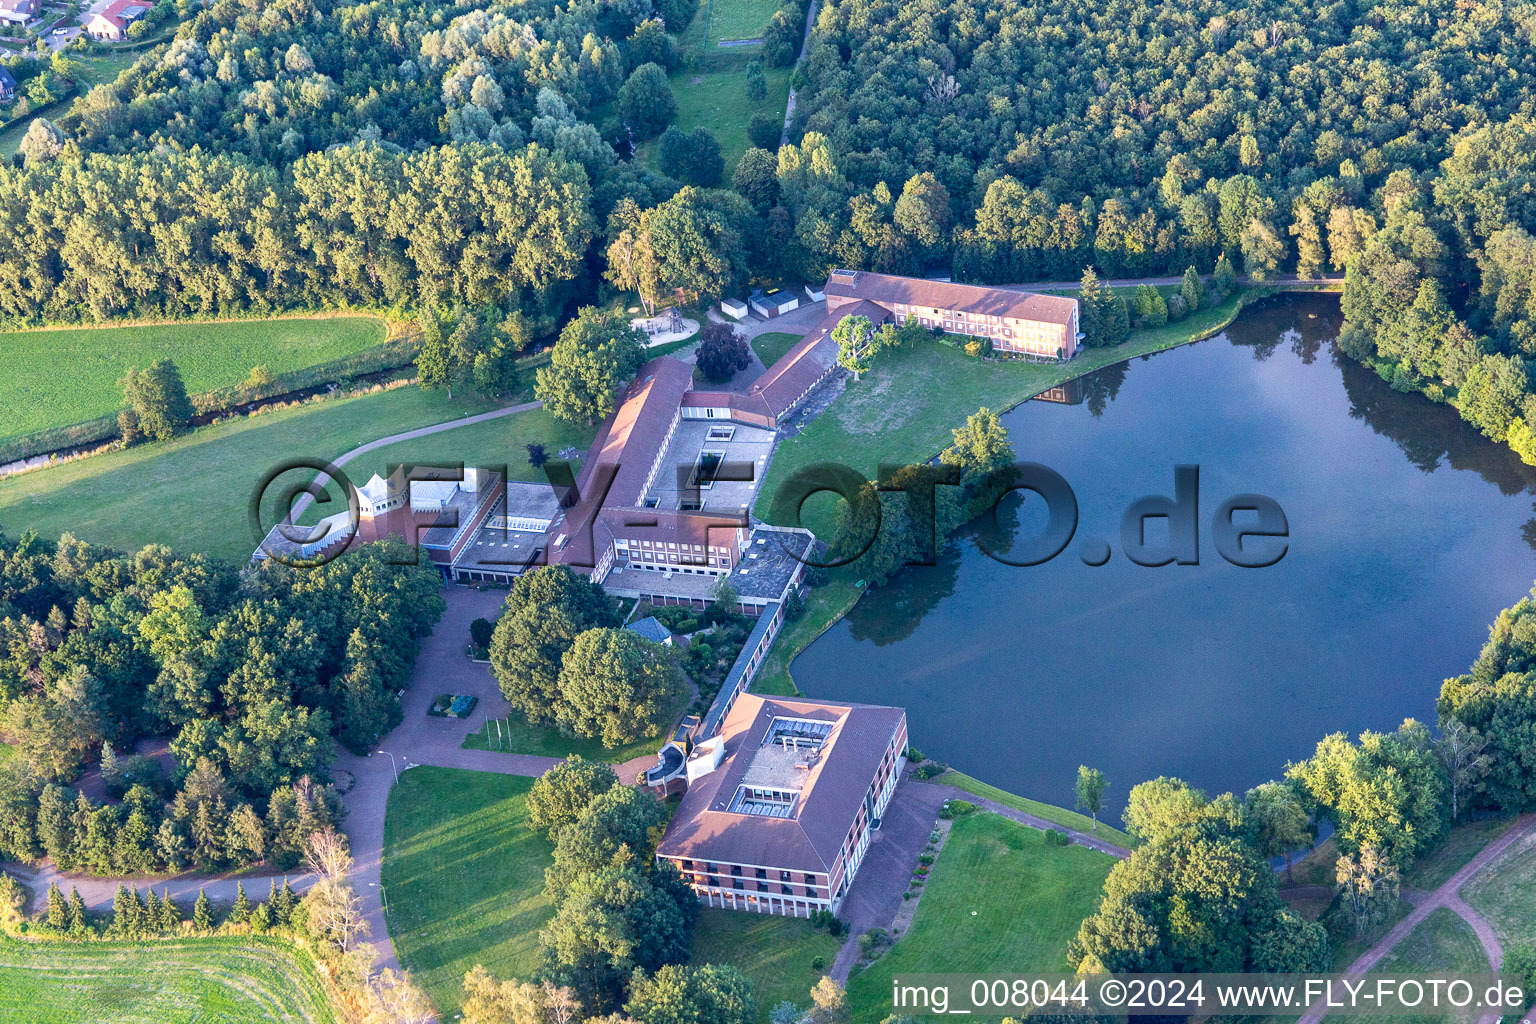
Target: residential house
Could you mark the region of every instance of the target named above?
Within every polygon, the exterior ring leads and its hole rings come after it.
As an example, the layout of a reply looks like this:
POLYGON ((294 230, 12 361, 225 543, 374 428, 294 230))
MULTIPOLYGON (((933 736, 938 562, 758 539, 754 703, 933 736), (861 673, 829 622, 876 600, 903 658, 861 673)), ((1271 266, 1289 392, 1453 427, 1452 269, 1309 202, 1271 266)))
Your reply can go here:
POLYGON ((84 32, 92 39, 108 41, 120 41, 127 38, 129 26, 144 16, 152 6, 149 0, 115 0, 105 8, 91 17, 85 24, 84 32))

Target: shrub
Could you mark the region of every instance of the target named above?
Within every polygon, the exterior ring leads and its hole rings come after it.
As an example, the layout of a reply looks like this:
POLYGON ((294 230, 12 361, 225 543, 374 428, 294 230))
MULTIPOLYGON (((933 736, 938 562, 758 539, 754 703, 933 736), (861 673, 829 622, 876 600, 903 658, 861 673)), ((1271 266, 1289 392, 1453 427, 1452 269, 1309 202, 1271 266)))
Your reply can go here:
POLYGON ((919 856, 919 861, 921 865, 932 865, 936 858, 931 854, 925 853, 919 856))
POLYGON ((916 778, 926 780, 945 773, 948 769, 947 765, 941 762, 933 761, 922 764, 911 773, 916 778))
POLYGON ((1061 847, 1065 847, 1071 845, 1071 838, 1067 833, 1052 829, 1047 829, 1044 834, 1047 844, 1061 847))
POLYGON ((470 625, 470 633, 472 642, 477 649, 482 650, 488 649, 494 632, 495 623, 485 618, 476 618, 470 625))
POLYGON ((909 746, 907 752, 907 756, 910 763, 914 764, 918 764, 926 760, 925 756, 921 751, 914 747, 909 746))
POLYGON ((951 819, 972 813, 977 810, 977 806, 969 801, 958 799, 953 799, 945 802, 939 813, 939 817, 945 819, 951 819))
POLYGON ((765 112, 758 112, 751 115, 748 126, 748 136, 753 145, 773 153, 778 150, 783 128, 783 119, 765 112))
POLYGON ((826 965, 825 957, 821 955, 815 955, 811 961, 811 968, 818 971, 823 970, 826 965))

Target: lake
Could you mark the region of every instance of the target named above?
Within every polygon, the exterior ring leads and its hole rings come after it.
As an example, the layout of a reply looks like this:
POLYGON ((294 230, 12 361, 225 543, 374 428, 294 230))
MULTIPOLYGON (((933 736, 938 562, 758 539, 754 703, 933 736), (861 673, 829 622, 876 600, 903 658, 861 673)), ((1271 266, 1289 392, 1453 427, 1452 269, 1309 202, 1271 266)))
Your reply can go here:
MULTIPOLYGON (((1392 730, 1407 716, 1431 722, 1441 680, 1467 669, 1497 612, 1526 595, 1536 574, 1536 470, 1421 395, 1396 393, 1371 372, 1334 351, 1341 319, 1336 296, 1291 294, 1252 306, 1224 333, 1206 341, 1100 370, 1063 389, 1056 402, 1030 401, 1004 417, 1018 458, 1050 466, 1072 485, 1080 510, 1076 537, 1053 562, 1028 568, 999 564, 977 548, 1037 536, 1046 520, 1042 501, 1033 495, 956 532, 935 566, 907 568, 885 587, 875 589, 792 664, 796 682, 810 696, 906 706, 912 743, 931 756, 1008 790, 1070 806, 1077 765, 1099 766, 1111 780, 1105 802, 1118 812, 1131 785, 1166 773, 1216 792, 1243 790, 1281 774, 1331 731, 1392 730), (1200 564, 1142 567, 1121 552, 1120 515, 1142 495, 1172 495, 1176 464, 1199 465, 1200 564), (1220 558, 1211 539, 1211 516, 1223 500, 1248 491, 1271 497, 1283 508, 1289 524, 1289 551, 1271 568, 1238 568, 1220 558), (1101 568, 1086 565, 1079 552, 1093 539, 1109 541, 1113 555, 1101 568)), ((1149 542, 1167 521, 1148 521, 1149 542)))

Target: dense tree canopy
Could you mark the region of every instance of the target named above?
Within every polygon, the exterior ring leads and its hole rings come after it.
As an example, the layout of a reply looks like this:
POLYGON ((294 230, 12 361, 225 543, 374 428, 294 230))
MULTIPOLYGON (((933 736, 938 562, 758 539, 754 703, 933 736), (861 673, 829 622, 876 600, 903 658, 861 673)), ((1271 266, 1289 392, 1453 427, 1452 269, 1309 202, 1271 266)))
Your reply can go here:
POLYGON ((397 693, 407 681, 419 642, 443 611, 436 571, 404 562, 396 544, 369 545, 315 569, 295 570, 270 561, 238 574, 232 566, 150 545, 131 557, 91 546, 66 534, 56 546, 27 535, 14 542, 0 538, 0 729, 17 743, 20 756, 0 776, 0 856, 25 860, 48 856, 62 867, 106 874, 239 866, 266 859, 291 867, 308 833, 337 817, 336 797, 320 786, 334 757, 333 739, 364 752, 401 719, 397 693), (121 801, 98 806, 68 786, 99 752, 107 790, 121 801), (169 780, 152 758, 119 758, 140 736, 168 736, 177 770, 169 780))

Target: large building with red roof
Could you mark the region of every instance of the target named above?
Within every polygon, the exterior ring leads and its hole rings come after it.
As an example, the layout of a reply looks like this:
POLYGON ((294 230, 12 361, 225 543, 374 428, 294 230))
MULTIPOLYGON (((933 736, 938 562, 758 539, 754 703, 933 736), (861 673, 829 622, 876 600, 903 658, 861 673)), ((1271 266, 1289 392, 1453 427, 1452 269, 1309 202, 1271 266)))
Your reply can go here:
POLYGON ((712 907, 807 917, 819 910, 839 911, 899 780, 908 742, 904 709, 860 704, 749 695, 741 695, 715 735, 694 746, 684 763, 688 786, 655 855, 673 864, 704 904, 712 907))

